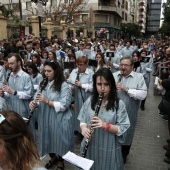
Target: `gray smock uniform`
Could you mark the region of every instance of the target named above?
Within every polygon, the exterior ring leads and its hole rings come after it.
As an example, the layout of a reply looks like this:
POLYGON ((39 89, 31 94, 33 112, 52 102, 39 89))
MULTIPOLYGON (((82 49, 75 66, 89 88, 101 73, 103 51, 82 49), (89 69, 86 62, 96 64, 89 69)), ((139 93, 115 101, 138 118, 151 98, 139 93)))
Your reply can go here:
POLYGON ((29 104, 33 95, 33 85, 30 77, 27 73, 22 70, 20 70, 18 74, 17 74, 15 78, 12 72, 9 78, 8 84, 10 88, 11 88, 15 91, 17 91, 17 95, 10 94, 6 93, 5 95, 5 99, 6 99, 9 105, 9 108, 14 111, 21 115, 22 117, 26 117, 27 119, 29 112, 29 104), (25 94, 22 94, 23 93, 25 94))
MULTIPOLYGON (((133 138, 135 130, 137 120, 138 110, 140 102, 140 100, 131 96, 127 93, 126 93, 121 90, 117 90, 118 96, 125 104, 129 118, 131 126, 130 127, 127 131, 127 135, 124 143, 122 144, 125 145, 131 145, 133 138)), ((142 74, 132 71, 128 77, 124 78, 125 79, 120 81, 127 87, 127 88, 136 90, 140 90, 147 91, 147 88, 142 74)), ((120 76, 120 71, 117 72, 113 74, 115 79, 116 85, 118 81, 120 76)), ((145 95, 143 99, 140 99, 142 100, 146 97, 145 95)))
POLYGON ((1 97, 0 98, 0 111, 2 111, 8 109, 8 106, 6 100, 1 97))
MULTIPOLYGON (((150 55, 150 59, 149 62, 143 63, 145 62, 141 62, 141 64, 140 64, 142 69, 142 73, 146 84, 147 88, 149 88, 150 78, 150 74, 152 70, 153 62, 153 60, 151 56, 150 55)), ((139 72, 140 71, 138 67, 136 71, 137 72, 139 72)))
POLYGON ((0 82, 2 85, 5 81, 6 76, 6 72, 3 66, 0 66, 0 82))
MULTIPOLYGON (((83 88, 79 89, 81 88, 75 86, 74 98, 75 100, 75 113, 73 114, 74 116, 74 129, 75 131, 79 131, 80 133, 80 123, 78 119, 77 118, 81 108, 83 104, 83 100, 84 98, 84 102, 91 94, 92 88, 92 77, 94 73, 91 69, 87 68, 86 69, 85 73, 80 73, 80 79, 79 79, 82 84, 83 85, 83 84, 89 86, 89 89, 88 87, 86 88, 81 87, 83 88)), ((75 83, 78 72, 78 68, 77 68, 72 71, 68 80, 68 82, 73 84, 75 83)))
POLYGON ((133 51, 132 53, 132 49, 129 47, 130 48, 124 47, 121 51, 121 53, 123 57, 128 56, 130 56, 131 58, 133 51))
MULTIPOLYGON (((111 57, 111 61, 113 64, 113 66, 111 68, 111 72, 113 73, 119 70, 120 61, 121 57, 122 57, 120 52, 119 51, 115 51, 117 52, 114 52, 114 57, 111 57)), ((106 60, 107 63, 109 59, 109 58, 110 57, 106 57, 107 62, 106 60)), ((107 50, 106 53, 108 52, 112 52, 114 51, 107 50)))
MULTIPOLYGON (((57 92, 54 88, 53 83, 52 84, 48 83, 44 90, 43 89, 42 94, 50 100, 54 102, 60 102, 64 109, 61 109, 60 105, 58 111, 57 111, 52 107, 42 102, 39 102, 39 105, 37 110, 38 114, 38 127, 39 125, 38 131, 39 139, 38 137, 39 145, 40 156, 43 156, 49 153, 55 153, 61 156, 65 154, 69 151, 74 151, 73 127, 72 114, 69 108, 69 107, 71 103, 71 91, 67 83, 63 82, 61 86, 61 90, 57 92)), ((37 92, 39 91, 38 89, 37 92)))
MULTIPOLYGON (((120 130, 118 135, 112 134, 114 133, 109 132, 102 128, 98 128, 94 129, 94 133, 93 134, 87 151, 86 158, 90 159, 94 161, 94 163, 91 169, 92 170, 123 170, 123 162, 122 158, 121 145, 124 141, 125 140, 126 132, 130 125, 130 124, 127 112, 123 101, 119 100, 119 106, 117 110, 118 111, 108 110, 107 112, 106 108, 101 108, 99 112, 98 117, 105 122, 108 122, 119 127, 119 131, 120 130)), ((81 123, 86 123, 88 126, 94 115, 94 111, 91 108, 91 98, 89 97, 83 105, 78 117, 81 123)), ((84 147, 85 142, 85 138, 84 138, 81 144, 81 154, 84 147)))

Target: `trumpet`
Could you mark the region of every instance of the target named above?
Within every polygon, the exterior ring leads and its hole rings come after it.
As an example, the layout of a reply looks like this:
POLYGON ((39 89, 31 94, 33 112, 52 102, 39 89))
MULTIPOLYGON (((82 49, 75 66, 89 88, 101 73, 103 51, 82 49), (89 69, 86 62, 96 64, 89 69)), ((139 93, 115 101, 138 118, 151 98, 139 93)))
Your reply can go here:
MULTIPOLYGON (((84 157, 85 158, 88 148, 90 140, 91 140, 93 132, 94 132, 94 127, 93 129, 91 122, 89 126, 91 136, 89 137, 91 138, 86 139, 84 149, 83 147, 82 157, 84 157)), ((95 111, 95 112, 94 116, 98 116, 98 112, 99 113, 103 98, 104 94, 102 92, 99 96, 97 104, 95 111)))
MULTIPOLYGON (((40 88, 38 93, 41 93, 47 85, 48 82, 47 79, 48 81, 47 77, 45 77, 40 84, 40 88)), ((29 124, 31 118, 36 107, 36 106, 30 110, 29 115, 27 119, 27 121, 28 119, 27 124, 29 124)), ((36 97, 34 100, 35 103, 37 103, 36 97)))

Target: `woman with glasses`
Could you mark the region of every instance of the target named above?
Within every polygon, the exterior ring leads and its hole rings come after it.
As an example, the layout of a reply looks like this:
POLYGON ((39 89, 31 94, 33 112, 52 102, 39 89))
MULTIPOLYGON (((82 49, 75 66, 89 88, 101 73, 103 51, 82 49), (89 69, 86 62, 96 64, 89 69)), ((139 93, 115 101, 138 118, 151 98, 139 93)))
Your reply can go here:
POLYGON ((34 142, 34 140, 30 130, 20 115, 15 112, 11 110, 8 110, 0 112, 0 169, 7 170, 11 169, 12 170, 46 170, 40 164, 40 160, 39 158, 38 151, 34 142))
POLYGON ((71 87, 73 94, 74 92, 75 107, 74 120, 74 130, 76 134, 79 133, 80 135, 80 128, 79 123, 80 125, 79 119, 78 121, 77 117, 82 106, 85 100, 91 95, 92 89, 92 77, 94 73, 91 69, 87 68, 88 60, 89 59, 85 56, 81 56, 77 58, 76 61, 77 68, 73 69, 73 70, 71 73, 69 78, 68 79, 68 83, 70 83, 70 87, 71 87))
MULTIPOLYGON (((64 169, 64 161, 61 157, 69 151, 73 151, 73 129, 72 114, 70 110, 71 98, 71 91, 68 85, 65 80, 62 70, 57 62, 46 61, 44 64, 44 74, 47 79, 48 83, 44 90, 40 94, 37 89, 36 100, 39 103, 38 108, 36 111, 38 114, 38 131, 39 137, 38 144, 39 142, 40 155, 43 156, 49 153, 51 158, 49 162, 45 166, 46 169, 49 169, 55 165, 58 166, 56 170, 60 170, 64 169)), ((30 104, 30 109, 33 109, 37 104, 34 100, 30 104)))

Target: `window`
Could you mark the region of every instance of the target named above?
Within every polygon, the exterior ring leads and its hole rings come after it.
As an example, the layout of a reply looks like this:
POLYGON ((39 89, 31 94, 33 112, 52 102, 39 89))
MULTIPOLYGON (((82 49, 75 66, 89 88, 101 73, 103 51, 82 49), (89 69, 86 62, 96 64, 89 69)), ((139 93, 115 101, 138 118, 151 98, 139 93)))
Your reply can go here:
POLYGON ((120 2, 118 0, 118 8, 120 8, 120 2))
POLYGON ((127 14, 125 12, 125 21, 127 21, 127 14))
POLYGON ((82 21, 86 21, 86 23, 89 19, 88 14, 82 14, 82 21))
POLYGON ((31 2, 26 2, 26 9, 31 9, 32 5, 31 7, 31 2))
POLYGON ((122 17, 124 21, 124 12, 122 12, 122 17))
POLYGON ((12 9, 15 11, 19 11, 19 3, 13 3, 12 5, 12 9))
POLYGON ((126 10, 128 10, 128 2, 126 0, 126 10))
POLYGON ((95 22, 104 23, 109 23, 109 15, 101 14, 95 14, 95 22))

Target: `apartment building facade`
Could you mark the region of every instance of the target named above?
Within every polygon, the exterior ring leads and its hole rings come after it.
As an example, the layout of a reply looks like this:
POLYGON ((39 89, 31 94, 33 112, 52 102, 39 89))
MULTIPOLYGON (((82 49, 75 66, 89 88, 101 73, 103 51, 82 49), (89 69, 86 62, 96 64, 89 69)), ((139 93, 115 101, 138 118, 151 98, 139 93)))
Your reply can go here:
MULTIPOLYGON (((76 22, 79 23, 84 20, 82 19, 84 18, 88 18, 89 22, 86 22, 87 31, 92 25, 96 31, 96 32, 102 29, 103 27, 106 31, 106 37, 109 38, 119 38, 121 35, 121 23, 138 23, 137 18, 138 0, 86 0, 88 1, 87 6, 88 7, 84 8, 81 14, 79 19, 76 19, 76 22)), ((2 0, 0 0, 0 2, 4 4, 8 9, 10 8, 14 9, 14 11, 20 15, 19 2, 21 2, 22 10, 22 17, 23 23, 31 17, 31 16, 36 14, 36 10, 31 10, 35 7, 36 7, 34 3, 31 3, 31 0, 10 0, 6 3, 2 0)), ((46 7, 55 5, 56 0, 48 0, 47 5, 48 6, 46 7)), ((67 4, 68 0, 62 0, 67 4)))

